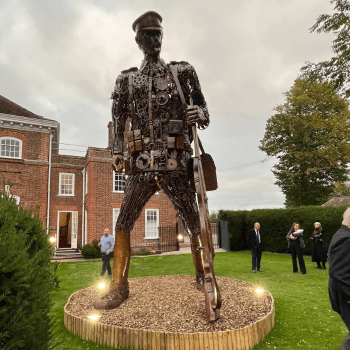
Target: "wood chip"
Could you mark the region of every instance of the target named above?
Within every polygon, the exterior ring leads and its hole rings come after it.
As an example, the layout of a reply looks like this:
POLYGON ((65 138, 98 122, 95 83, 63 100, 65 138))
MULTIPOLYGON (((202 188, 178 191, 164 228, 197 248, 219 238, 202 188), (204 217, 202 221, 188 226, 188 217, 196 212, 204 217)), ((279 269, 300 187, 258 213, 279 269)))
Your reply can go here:
POLYGON ((73 294, 67 307, 67 311, 75 316, 86 318, 90 315, 97 313, 101 315, 100 323, 112 324, 121 327, 126 327, 166 332, 183 332, 188 333, 225 331, 242 328, 255 322, 267 315, 273 307, 270 293, 265 291, 259 295, 255 291, 258 287, 250 283, 225 277, 216 277, 222 298, 221 317, 215 322, 207 322, 206 317, 204 299, 204 293, 197 290, 194 276, 182 275, 170 275, 168 276, 152 276, 129 279, 129 287, 130 291, 129 298, 116 309, 103 311, 94 309, 93 304, 100 294, 97 285, 81 290, 73 294))

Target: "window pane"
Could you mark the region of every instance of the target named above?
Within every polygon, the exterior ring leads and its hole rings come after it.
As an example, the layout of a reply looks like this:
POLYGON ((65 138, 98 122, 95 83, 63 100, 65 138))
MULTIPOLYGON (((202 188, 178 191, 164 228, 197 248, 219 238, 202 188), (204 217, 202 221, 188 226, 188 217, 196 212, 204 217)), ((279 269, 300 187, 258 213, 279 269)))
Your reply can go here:
POLYGON ((19 158, 20 158, 21 155, 20 150, 20 141, 16 140, 17 139, 5 138, 1 138, 0 156, 4 157, 19 158))
POLYGON ((114 191, 124 191, 125 185, 125 174, 123 173, 119 173, 115 172, 114 183, 114 191))
POLYGON ((156 210, 147 210, 146 213, 147 213, 146 216, 147 221, 146 222, 146 237, 150 238, 151 237, 158 237, 157 217, 157 213, 158 214, 156 210))
POLYGON ((73 174, 60 174, 61 190, 60 194, 67 195, 73 195, 73 186, 74 188, 73 179, 73 174))

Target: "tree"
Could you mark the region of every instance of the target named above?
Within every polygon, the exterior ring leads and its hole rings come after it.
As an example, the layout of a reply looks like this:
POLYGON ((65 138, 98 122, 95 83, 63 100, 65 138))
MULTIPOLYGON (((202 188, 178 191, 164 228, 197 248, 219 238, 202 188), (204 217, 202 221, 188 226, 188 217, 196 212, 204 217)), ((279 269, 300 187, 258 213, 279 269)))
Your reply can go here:
POLYGON ((216 211, 212 211, 209 217, 209 219, 211 223, 215 223, 218 219, 218 215, 219 213, 218 211, 214 212, 216 211))
POLYGON ((39 216, 34 211, 26 211, 13 200, 0 191, 0 350, 28 349, 45 350, 56 348, 57 336, 54 323, 55 319, 50 317, 50 309, 52 305, 51 292, 57 289, 59 284, 57 271, 58 263, 51 263, 53 249, 48 241, 48 237, 39 216))
POLYGON ((334 191, 332 194, 333 197, 337 197, 350 196, 350 186, 349 182, 338 182, 334 184, 334 191))
POLYGON ((327 83, 313 83, 306 79, 297 79, 289 92, 285 93, 286 99, 285 103, 276 107, 276 112, 267 122, 265 134, 259 149, 266 152, 268 156, 277 156, 279 163, 274 166, 272 171, 277 179, 276 183, 286 196, 285 206, 290 207, 310 205, 320 205, 327 201, 333 191, 334 183, 346 181, 348 170, 346 165, 350 160, 350 125, 348 121, 350 117, 348 103, 335 92, 331 84, 327 83))
POLYGON ((330 60, 317 63, 306 62, 306 65, 301 69, 302 73, 301 78, 307 78, 314 82, 319 82, 326 81, 333 84, 334 88, 339 92, 342 97, 346 98, 350 98, 350 39, 350 2, 347 0, 330 0, 331 4, 335 4, 332 15, 326 14, 320 15, 314 25, 309 29, 311 33, 315 31, 319 33, 325 32, 326 33, 332 32, 336 37, 333 41, 332 49, 335 55, 330 60))

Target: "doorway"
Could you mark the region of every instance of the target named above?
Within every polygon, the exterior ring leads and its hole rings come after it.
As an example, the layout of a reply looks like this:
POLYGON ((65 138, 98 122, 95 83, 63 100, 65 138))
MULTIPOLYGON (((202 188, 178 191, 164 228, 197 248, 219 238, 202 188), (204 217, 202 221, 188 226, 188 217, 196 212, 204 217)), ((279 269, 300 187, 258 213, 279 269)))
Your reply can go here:
POLYGON ((58 248, 71 248, 71 239, 72 227, 71 212, 59 212, 58 223, 59 221, 58 230, 58 248))

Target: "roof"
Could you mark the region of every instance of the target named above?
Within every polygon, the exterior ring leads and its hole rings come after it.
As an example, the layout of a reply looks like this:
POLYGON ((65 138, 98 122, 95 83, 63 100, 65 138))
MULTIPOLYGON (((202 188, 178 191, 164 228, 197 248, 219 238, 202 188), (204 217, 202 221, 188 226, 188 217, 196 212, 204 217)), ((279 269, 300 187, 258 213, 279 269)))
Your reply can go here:
POLYGON ((43 117, 31 112, 23 107, 17 104, 1 95, 0 96, 0 113, 4 113, 5 114, 21 116, 28 117, 43 119, 45 119, 43 117))
POLYGON ((330 200, 322 205, 323 206, 338 206, 343 205, 350 204, 350 196, 344 196, 342 197, 335 197, 330 200))

